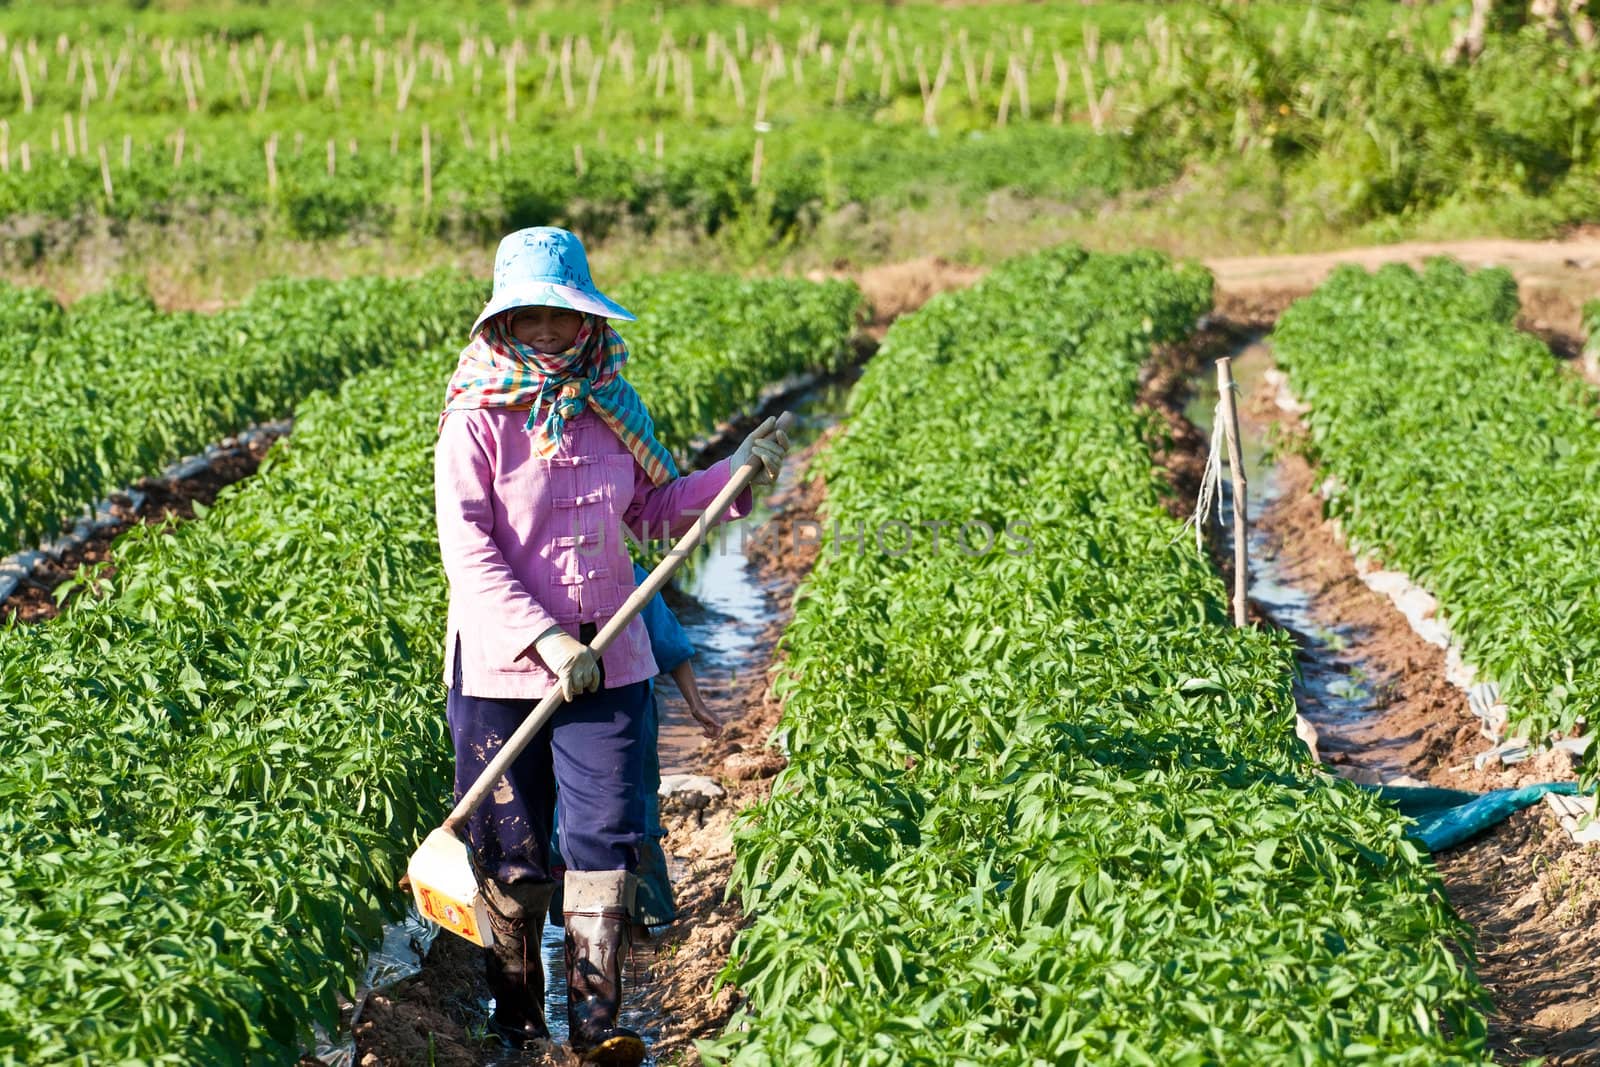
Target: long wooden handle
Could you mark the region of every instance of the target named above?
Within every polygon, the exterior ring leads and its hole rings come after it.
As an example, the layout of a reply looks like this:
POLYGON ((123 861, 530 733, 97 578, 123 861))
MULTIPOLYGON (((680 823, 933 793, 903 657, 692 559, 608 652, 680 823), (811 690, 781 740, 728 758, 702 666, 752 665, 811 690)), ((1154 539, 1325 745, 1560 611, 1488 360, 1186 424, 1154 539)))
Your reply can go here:
MULTIPOLYGON (((666 584, 683 561, 696 550, 705 538, 715 517, 720 517, 747 486, 760 468, 760 460, 753 456, 733 476, 693 525, 599 631, 590 648, 598 658, 666 584)), ((471 814, 483 802, 512 764, 565 700, 559 682, 510 737, 442 823, 442 828, 458 836, 471 814)), ((787 431, 793 418, 786 412, 778 419, 777 428, 787 431)))

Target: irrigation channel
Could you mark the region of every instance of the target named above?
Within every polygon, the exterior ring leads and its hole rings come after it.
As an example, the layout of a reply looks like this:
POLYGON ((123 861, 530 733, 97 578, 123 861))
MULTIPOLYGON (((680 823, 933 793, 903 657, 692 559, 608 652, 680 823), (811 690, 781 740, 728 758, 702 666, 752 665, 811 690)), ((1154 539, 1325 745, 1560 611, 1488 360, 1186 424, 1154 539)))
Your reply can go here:
MULTIPOLYGON (((1249 502, 1250 609, 1253 620, 1289 631, 1299 649, 1295 696, 1302 737, 1310 739, 1319 758, 1336 774, 1366 785, 1429 785, 1480 792, 1575 776, 1572 751, 1558 746, 1512 765, 1482 760, 1491 744, 1468 709, 1467 694, 1450 682, 1446 652, 1422 636, 1387 596, 1368 587, 1322 512, 1316 485, 1321 476, 1285 441, 1298 430, 1298 418, 1279 404, 1287 398, 1262 332, 1237 337, 1231 351, 1249 502)), ((1600 856, 1575 844, 1541 803, 1434 857, 1449 903, 1473 929, 1477 973, 1490 994, 1489 1051, 1498 1063, 1516 1063, 1540 1056, 1549 1064, 1600 1063, 1600 978, 1590 962, 1600 950, 1600 856)), ((1205 439, 1212 432, 1218 396, 1214 368, 1206 360, 1191 381, 1183 413, 1205 439)), ((1223 533, 1212 548, 1219 560, 1232 558, 1231 494, 1224 488, 1220 499, 1223 533)))
MULTIPOLYGON (((417 1055, 441 1065, 471 1063, 501 1067, 568 1062, 563 929, 547 922, 543 933, 542 952, 547 984, 546 1008, 553 1049, 522 1052, 504 1049, 484 1034, 493 1003, 482 983, 476 947, 432 937, 432 928, 414 917, 387 928, 384 949, 370 959, 366 981, 339 1034, 323 1037, 309 1063, 371 1066, 414 1062, 417 1055)), ((802 461, 787 464, 776 486, 756 488, 754 511, 745 519, 718 529, 685 565, 664 595, 697 649, 694 666, 704 698, 732 733, 739 733, 738 715, 751 684, 759 684, 772 651, 770 640, 784 608, 778 581, 753 558, 758 536, 772 544, 773 526, 803 474, 803 456, 841 417, 855 373, 851 371, 769 399, 763 411, 791 410, 796 416, 790 455, 802 461)), ((659 754, 662 776, 714 773, 717 759, 673 683, 665 679, 657 684, 660 713, 659 754)), ((643 1034, 653 1053, 645 1062, 655 1064, 654 1050, 664 1023, 650 985, 655 944, 649 941, 632 947, 624 978, 625 1004, 621 1022, 643 1034)), ((668 841, 668 866, 682 906, 687 871, 668 841)), ((725 450, 714 445, 701 454, 704 463, 725 450)))
MULTIPOLYGON (((1317 609, 1312 591, 1286 567, 1275 536, 1260 518, 1268 516, 1285 494, 1283 469, 1272 453, 1274 423, 1262 417, 1260 402, 1275 389, 1269 377, 1274 365, 1268 345, 1257 334, 1231 353, 1233 374, 1239 396, 1240 443, 1249 495, 1250 602, 1254 615, 1293 634, 1300 649, 1295 694, 1302 736, 1315 735, 1315 752, 1341 774, 1364 784, 1426 784, 1411 775, 1398 738, 1373 735, 1369 724, 1379 698, 1372 681, 1375 670, 1362 658, 1362 637, 1354 623, 1317 609)), ((1211 436, 1219 398, 1216 379, 1209 366, 1199 378, 1183 413, 1205 436, 1211 436)), ((1218 503, 1224 553, 1230 555, 1236 530, 1231 492, 1221 492, 1218 503)))

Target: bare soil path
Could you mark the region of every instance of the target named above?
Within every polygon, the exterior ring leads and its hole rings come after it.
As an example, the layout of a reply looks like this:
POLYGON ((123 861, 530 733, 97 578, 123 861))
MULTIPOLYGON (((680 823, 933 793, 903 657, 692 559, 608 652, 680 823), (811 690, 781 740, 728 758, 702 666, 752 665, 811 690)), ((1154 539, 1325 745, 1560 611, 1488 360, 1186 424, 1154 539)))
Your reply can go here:
MULTIPOLYGON (((1523 310, 1522 326, 1544 338, 1563 358, 1575 357, 1582 338, 1581 305, 1600 296, 1600 232, 1588 229, 1561 241, 1525 241, 1487 238, 1437 242, 1413 242, 1312 253, 1207 258, 1203 261, 1216 277, 1219 310, 1234 320, 1258 324, 1276 317, 1289 302, 1312 291, 1338 266, 1350 264, 1370 270, 1395 262, 1419 267, 1428 257, 1449 256, 1473 267, 1500 266, 1509 269, 1518 281, 1523 310)), ((1594 366, 1585 369, 1593 378, 1594 366)))

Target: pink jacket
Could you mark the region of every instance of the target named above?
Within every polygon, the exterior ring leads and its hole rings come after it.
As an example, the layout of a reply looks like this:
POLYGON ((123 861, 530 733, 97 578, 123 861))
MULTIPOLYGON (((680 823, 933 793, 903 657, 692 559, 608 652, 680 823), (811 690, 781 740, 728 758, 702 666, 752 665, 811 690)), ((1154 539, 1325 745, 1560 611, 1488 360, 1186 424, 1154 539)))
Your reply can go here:
MULTIPOLYGON (((491 698, 542 698, 557 680, 531 646, 553 624, 576 636, 581 621, 604 625, 635 587, 622 529, 626 525, 636 536, 657 541, 684 533, 732 477, 726 461, 655 487, 622 442, 592 410, 568 420, 557 455, 545 460, 532 455, 532 437, 525 429, 527 410, 502 408, 451 412, 445 417, 435 454, 436 511, 440 548, 450 586, 444 678, 447 686, 454 680, 459 637, 463 694, 491 698)), ((657 672, 643 622, 636 618, 602 656, 607 689, 652 678, 657 672)), ((718 522, 745 517, 752 506, 751 491, 747 488, 718 522)))

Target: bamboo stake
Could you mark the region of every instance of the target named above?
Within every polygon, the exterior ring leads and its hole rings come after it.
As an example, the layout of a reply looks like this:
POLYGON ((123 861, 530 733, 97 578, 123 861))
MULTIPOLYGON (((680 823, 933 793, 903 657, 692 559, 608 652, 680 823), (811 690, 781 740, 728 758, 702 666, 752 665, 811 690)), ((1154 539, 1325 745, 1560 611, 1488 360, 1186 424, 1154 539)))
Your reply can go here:
POLYGON ((400 63, 400 58, 397 53, 394 59, 396 69, 397 97, 396 108, 397 112, 405 112, 410 94, 416 78, 418 66, 416 59, 412 58, 406 67, 402 69, 400 63))
POLYGON ((275 194, 278 182, 276 163, 276 157, 278 145, 278 133, 273 133, 267 141, 264 147, 267 175, 267 181, 269 196, 275 194))
POLYGON ((1218 386, 1221 412, 1226 438, 1231 477, 1234 521, 1234 565, 1235 573, 1233 605, 1235 626, 1242 627, 1248 625, 1248 497, 1247 478, 1243 463, 1233 377, 1230 356, 1217 359, 1218 386))
POLYGON ((277 59, 278 51, 276 47, 268 57, 264 66, 261 84, 256 104, 256 109, 259 113, 265 111, 270 93, 274 69, 277 59))
POLYGON ((580 143, 574 141, 573 146, 573 156, 575 173, 577 177, 582 178, 586 170, 583 151, 580 143))
POLYGON ((181 167, 183 159, 186 136, 185 128, 180 126, 176 132, 173 165, 175 169, 181 167))
POLYGON ((431 211, 431 204, 433 196, 431 136, 430 128, 427 123, 423 123, 421 129, 421 145, 423 196, 423 207, 425 212, 431 211))
MULTIPOLYGON (((250 95, 246 75, 240 62, 238 45, 230 45, 228 61, 230 76, 233 80, 238 92, 242 109, 248 109, 250 105, 250 95)), ((334 72, 330 70, 330 78, 334 72)))
POLYGON ((1098 134, 1103 131, 1103 118, 1097 100, 1093 75, 1089 65, 1086 61, 1080 61, 1080 68, 1093 130, 1098 134))
POLYGON ((34 103, 30 78, 22 52, 18 50, 12 53, 13 63, 18 74, 23 100, 25 114, 32 114, 34 103))
MULTIPOLYGON (((99 96, 98 86, 93 59, 86 47, 83 51, 83 62, 85 78, 85 90, 89 101, 97 100, 99 96)), ((198 59, 195 64, 198 66, 198 59)))
POLYGON ((723 50, 725 79, 731 82, 736 105, 741 113, 745 111, 746 103, 745 91, 739 64, 731 51, 723 50))
POLYGON ((334 110, 341 110, 340 87, 338 73, 338 63, 335 59, 328 64, 328 71, 323 90, 323 97, 331 100, 334 110))
POLYGON ((337 151, 335 139, 329 138, 326 143, 326 172, 331 177, 336 176, 337 164, 337 151))
POLYGON ((192 113, 197 112, 199 108, 193 76, 190 66, 188 49, 179 49, 178 56, 178 66, 186 98, 188 110, 192 113))
POLYGON ((21 169, 24 174, 31 172, 31 160, 30 147, 27 141, 23 141, 19 147, 19 158, 21 169))
POLYGON ((78 118, 78 142, 83 154, 87 156, 89 148, 89 139, 87 127, 87 117, 85 113, 80 112, 78 118))
POLYGON ((472 134, 464 112, 459 112, 458 117, 463 145, 467 151, 471 151, 475 150, 475 140, 472 134))
POLYGON ((122 147, 122 166, 125 171, 131 167, 132 145, 132 139, 131 135, 125 134, 123 138, 122 147))
POLYGON ((103 186, 108 206, 114 203, 114 192, 106 148, 103 142, 98 146, 98 155, 103 186))
POLYGON ((758 136, 755 142, 752 160, 751 187, 758 187, 761 179, 764 159, 764 137, 758 136))
MULTIPOLYGON (((677 52, 677 76, 682 83, 683 93, 683 110, 685 118, 693 119, 695 110, 694 81, 694 67, 693 62, 685 53, 677 52)), ((593 83, 598 85, 598 76, 593 83)))
POLYGON ((63 114, 63 124, 65 131, 66 156, 71 159, 77 155, 76 135, 71 112, 63 114))
POLYGON ((1063 124, 1065 116, 1065 109, 1070 77, 1070 68, 1064 56, 1059 52, 1055 52, 1052 57, 1057 79, 1056 92, 1052 114, 1052 123, 1059 126, 1063 124))
MULTIPOLYGON (((597 60, 593 65, 586 95, 584 118, 592 117, 604 69, 604 64, 597 60)), ((686 101, 689 112, 692 116, 693 107, 692 84, 691 84, 686 101)))
POLYGON ((107 86, 104 99, 108 104, 115 94, 123 74, 131 62, 131 58, 125 45, 119 52, 116 62, 111 67, 107 75, 107 86))
POLYGON ((10 134, 10 125, 6 120, 0 118, 0 172, 9 173, 11 169, 9 140, 10 134))
POLYGON ((514 124, 516 120, 517 92, 516 79, 516 67, 517 57, 514 49, 507 49, 505 55, 505 98, 506 118, 507 124, 514 124))

